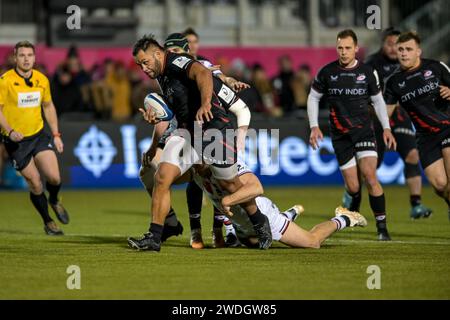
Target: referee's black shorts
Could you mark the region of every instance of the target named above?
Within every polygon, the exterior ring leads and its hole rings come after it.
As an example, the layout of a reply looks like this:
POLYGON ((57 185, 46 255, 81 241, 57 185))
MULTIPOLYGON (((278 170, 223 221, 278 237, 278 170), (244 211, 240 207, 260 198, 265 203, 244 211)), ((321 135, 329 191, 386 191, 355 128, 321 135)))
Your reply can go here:
POLYGON ((48 150, 54 150, 52 140, 50 136, 43 129, 41 131, 31 136, 25 137, 21 142, 15 142, 3 135, 3 141, 7 152, 9 156, 13 163, 14 168, 18 171, 22 171, 29 163, 33 157, 37 155, 40 152, 48 150))

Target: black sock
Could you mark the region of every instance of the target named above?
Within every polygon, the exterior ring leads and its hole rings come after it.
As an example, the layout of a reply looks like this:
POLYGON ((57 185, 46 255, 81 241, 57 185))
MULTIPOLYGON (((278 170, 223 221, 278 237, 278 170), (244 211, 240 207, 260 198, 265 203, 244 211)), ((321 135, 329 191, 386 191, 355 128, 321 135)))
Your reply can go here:
POLYGON ((164 224, 172 227, 176 227, 178 224, 178 220, 175 212, 171 206, 170 209, 169 213, 166 218, 164 224))
POLYGON ((415 207, 421 204, 421 195, 410 195, 410 203, 412 207, 415 207))
POLYGON ((201 229, 201 212, 203 197, 203 192, 201 188, 192 180, 188 185, 186 189, 186 193, 188 209, 189 213, 190 223, 191 230, 201 229))
POLYGON ((359 212, 362 198, 361 193, 361 188, 357 193, 353 194, 347 192, 352 199, 349 211, 354 211, 359 212))
POLYGON ((370 205, 375 217, 378 230, 379 229, 386 229, 386 216, 385 201, 385 197, 383 193, 381 196, 376 197, 369 195, 369 199, 370 205))
POLYGON ((163 230, 163 225, 156 224, 151 222, 149 230, 153 235, 153 239, 154 238, 156 242, 160 242, 161 241, 161 237, 163 230))
POLYGON ((49 216, 47 199, 44 193, 39 194, 41 195, 36 195, 30 192, 30 199, 34 206, 41 216, 45 224, 52 221, 54 220, 49 216))
POLYGON ((213 227, 214 229, 221 228, 222 228, 223 224, 224 214, 219 211, 219 210, 214 207, 214 218, 213 227))
POLYGON ((57 185, 53 185, 48 182, 46 182, 46 187, 49 193, 49 202, 52 204, 56 204, 58 201, 58 194, 60 190, 61 186, 61 184, 57 185))
POLYGON ((263 224, 265 221, 265 216, 261 213, 259 209, 258 208, 254 215, 249 215, 249 218, 253 225, 259 224, 263 224))

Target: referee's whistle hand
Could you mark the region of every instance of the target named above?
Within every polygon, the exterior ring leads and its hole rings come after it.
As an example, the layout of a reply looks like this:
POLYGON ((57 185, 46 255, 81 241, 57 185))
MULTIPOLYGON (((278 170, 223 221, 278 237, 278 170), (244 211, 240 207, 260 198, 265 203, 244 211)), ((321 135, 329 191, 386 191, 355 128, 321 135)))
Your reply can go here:
POLYGON ((54 137, 54 144, 58 153, 62 154, 64 149, 64 145, 61 138, 59 137, 54 137))
POLYGON ((323 139, 323 134, 320 129, 319 127, 313 127, 312 129, 311 127, 310 141, 309 141, 312 148, 315 150, 319 148, 319 141, 322 141, 323 139))

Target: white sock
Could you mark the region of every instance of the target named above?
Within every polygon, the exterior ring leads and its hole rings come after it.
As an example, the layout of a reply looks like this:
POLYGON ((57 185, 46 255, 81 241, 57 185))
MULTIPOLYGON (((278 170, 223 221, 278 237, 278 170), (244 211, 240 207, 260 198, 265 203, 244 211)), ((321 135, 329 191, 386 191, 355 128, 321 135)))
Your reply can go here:
POLYGON ((339 231, 345 229, 347 226, 347 222, 344 217, 340 216, 338 217, 332 218, 331 221, 333 221, 337 226, 337 231, 339 231))
POLYGON ((227 235, 231 233, 236 236, 236 233, 232 223, 230 219, 226 217, 224 218, 224 222, 226 234, 227 235))

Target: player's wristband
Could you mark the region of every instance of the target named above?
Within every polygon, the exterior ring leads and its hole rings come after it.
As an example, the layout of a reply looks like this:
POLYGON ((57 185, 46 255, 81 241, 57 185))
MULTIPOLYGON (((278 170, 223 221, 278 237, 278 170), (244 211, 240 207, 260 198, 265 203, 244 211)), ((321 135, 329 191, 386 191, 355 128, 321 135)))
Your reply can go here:
POLYGON ((61 133, 57 132, 58 133, 53 133, 53 137, 61 137, 62 136, 61 133))

